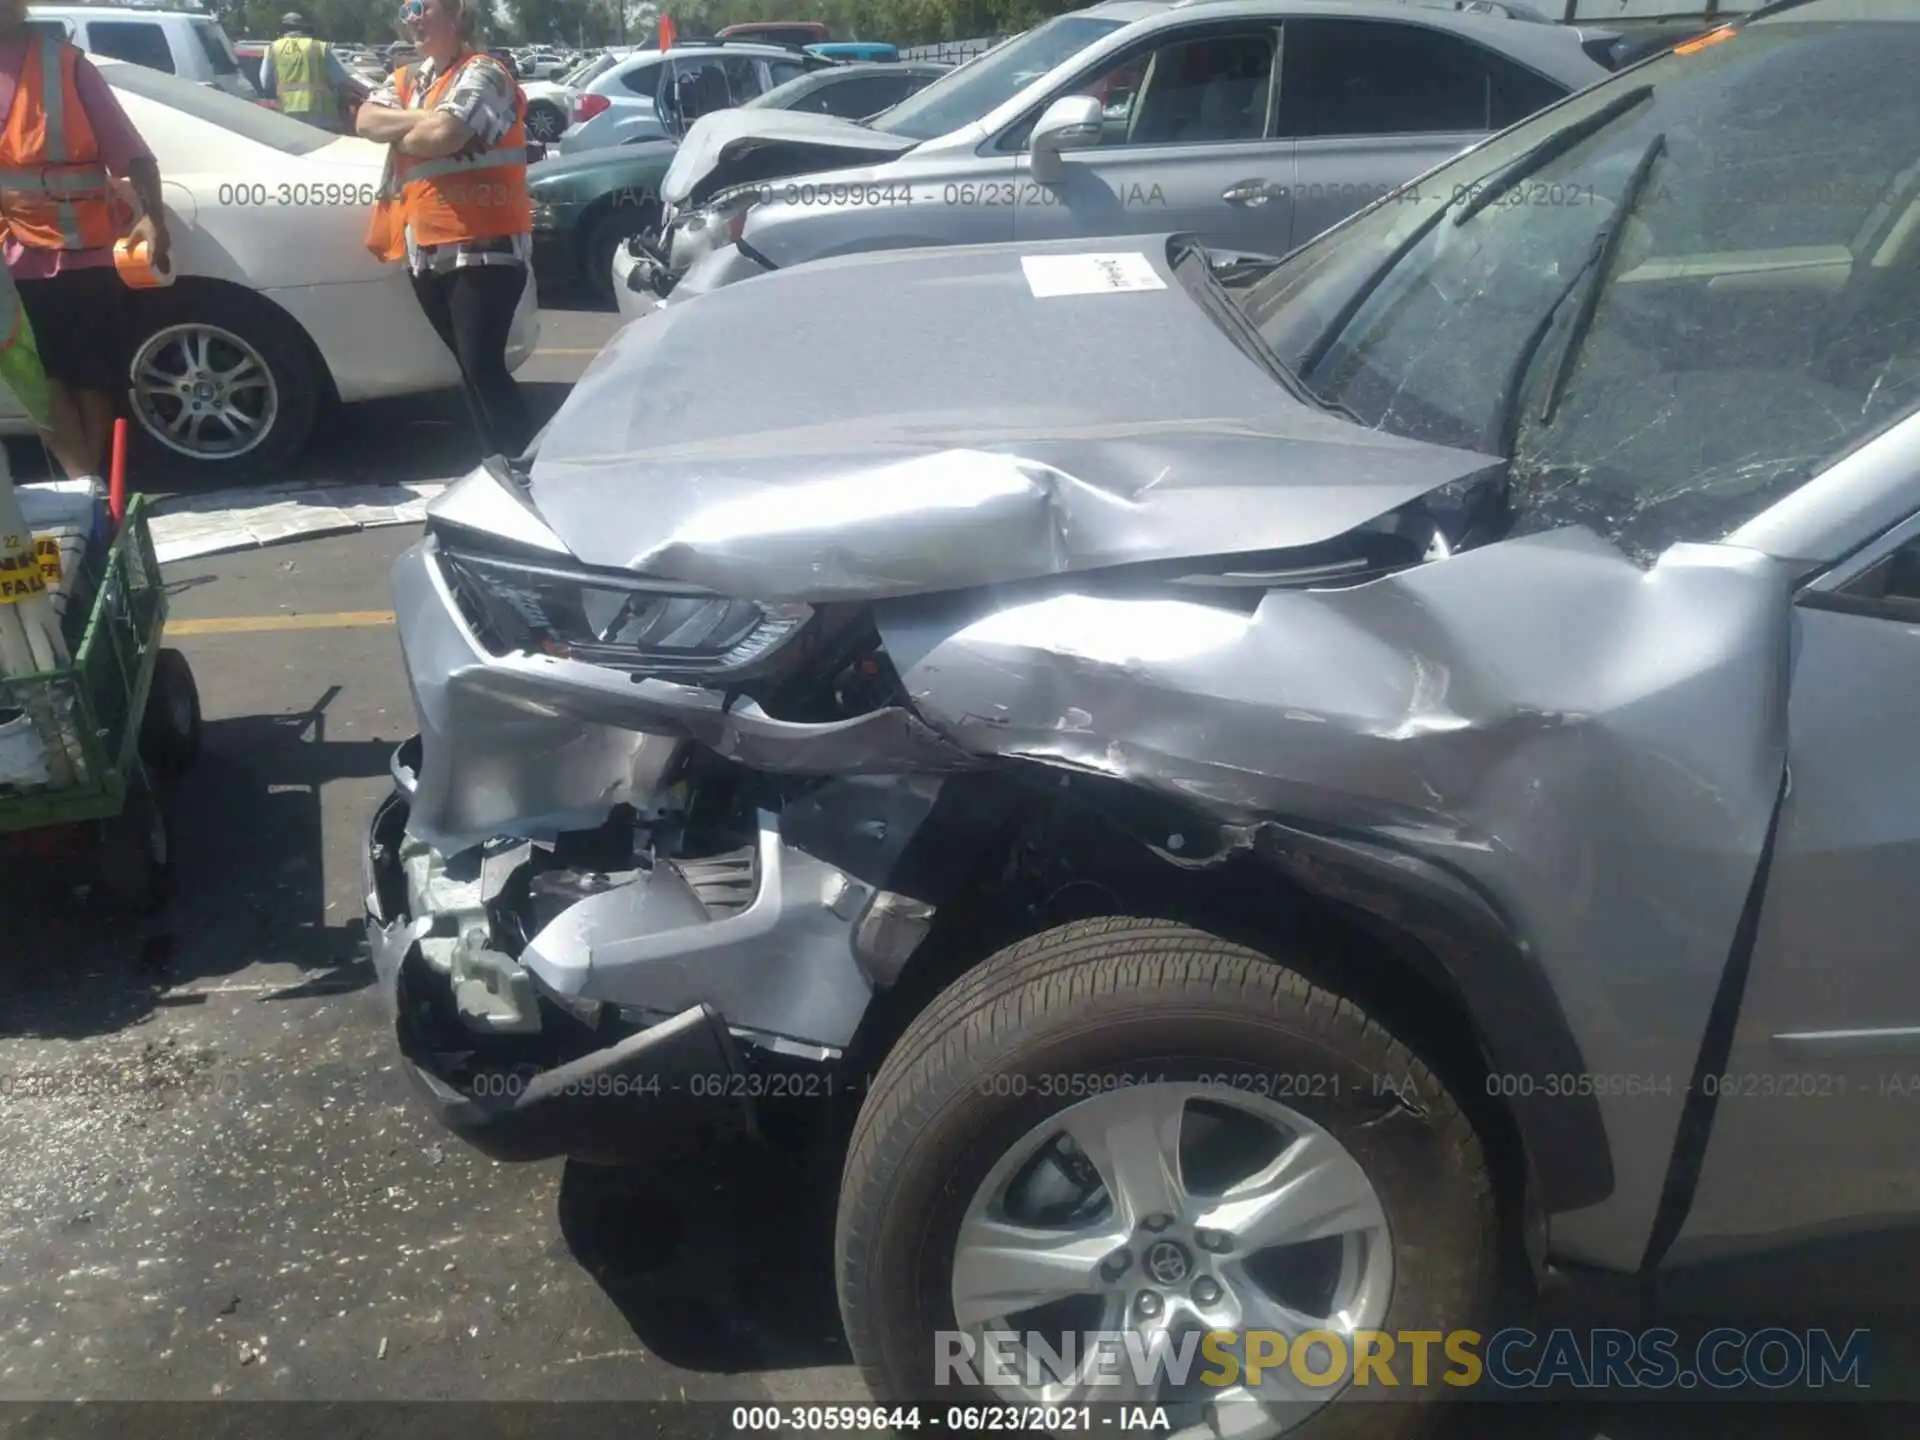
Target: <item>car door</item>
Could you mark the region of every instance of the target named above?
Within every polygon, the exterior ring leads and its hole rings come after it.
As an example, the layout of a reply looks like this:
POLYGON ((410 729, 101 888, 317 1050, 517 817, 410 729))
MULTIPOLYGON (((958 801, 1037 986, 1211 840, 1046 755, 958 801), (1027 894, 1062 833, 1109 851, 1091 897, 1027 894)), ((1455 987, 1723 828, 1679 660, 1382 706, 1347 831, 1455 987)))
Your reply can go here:
POLYGON ((1277 132, 1295 141, 1294 243, 1300 244, 1449 157, 1565 95, 1565 88, 1463 37, 1423 24, 1361 19, 1298 19, 1288 22, 1277 132))
MULTIPOLYGON (((1271 138, 1282 42, 1279 26, 1255 21, 1191 26, 1163 32, 1050 97, 1087 94, 1102 100, 1105 119, 1099 147, 1064 154, 1066 174, 1058 184, 1034 185, 1023 160, 1016 185, 1004 187, 1017 202, 1014 233, 1020 241, 1177 231, 1196 232, 1212 245, 1278 254, 1291 247, 1292 143, 1271 138)), ((1009 137, 1020 151, 1044 104, 1009 137)))
MULTIPOLYGON (((1914 763, 1913 718, 1920 715, 1920 516, 1915 516, 1808 586, 1796 603, 1792 688, 1788 703, 1788 792, 1783 800, 1739 1020, 1727 1061, 1704 1082, 1714 1101, 1712 1132, 1693 1203, 1673 1256, 1678 1261, 1822 1229, 1882 1225, 1920 1215, 1920 1169, 1914 1160, 1920 1103, 1920 958, 1916 958, 1913 916, 1920 889, 1920 767, 1914 763)), ((1915 499, 1920 503, 1920 453, 1909 450, 1915 499)))

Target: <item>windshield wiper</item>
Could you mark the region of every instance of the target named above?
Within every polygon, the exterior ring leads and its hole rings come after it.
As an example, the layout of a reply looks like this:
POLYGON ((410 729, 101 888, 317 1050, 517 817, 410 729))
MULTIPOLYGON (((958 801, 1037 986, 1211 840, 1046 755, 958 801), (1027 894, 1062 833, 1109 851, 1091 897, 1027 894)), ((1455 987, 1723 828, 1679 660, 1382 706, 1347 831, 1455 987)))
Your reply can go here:
POLYGON ((1585 282, 1565 339, 1550 374, 1539 417, 1541 425, 1552 423, 1575 362, 1592 327, 1603 292, 1625 233, 1627 224, 1646 189, 1653 170, 1666 148, 1666 134, 1660 133, 1652 137, 1626 182, 1616 209, 1596 234, 1585 270, 1585 282))
MULTIPOLYGON (((1555 321, 1569 297, 1586 285, 1576 320, 1568 325, 1569 345, 1578 345, 1597 306, 1601 284, 1610 268, 1627 215, 1638 202, 1657 159, 1664 152, 1665 135, 1654 135, 1630 174, 1614 212, 1593 234, 1588 254, 1547 307, 1515 355, 1507 371, 1482 444, 1488 453, 1510 457, 1517 442, 1520 395, 1541 347, 1552 332, 1555 321)), ((1542 424, 1550 421, 1566 377, 1569 349, 1564 345, 1548 389, 1549 398, 1541 413, 1542 424)))
POLYGON ((1344 405, 1322 399, 1267 345, 1254 325, 1223 288, 1214 273, 1208 252, 1200 242, 1190 239, 1180 243, 1172 257, 1172 265, 1190 294, 1226 333, 1230 340, 1270 373, 1294 399, 1359 423, 1359 417, 1344 405))
POLYGON ((1403 238, 1364 282, 1345 301, 1301 361, 1298 373, 1310 376, 1393 270, 1453 212, 1456 225, 1473 218, 1540 169, 1654 96, 1653 86, 1637 86, 1554 133, 1504 166, 1476 192, 1451 197, 1403 238))

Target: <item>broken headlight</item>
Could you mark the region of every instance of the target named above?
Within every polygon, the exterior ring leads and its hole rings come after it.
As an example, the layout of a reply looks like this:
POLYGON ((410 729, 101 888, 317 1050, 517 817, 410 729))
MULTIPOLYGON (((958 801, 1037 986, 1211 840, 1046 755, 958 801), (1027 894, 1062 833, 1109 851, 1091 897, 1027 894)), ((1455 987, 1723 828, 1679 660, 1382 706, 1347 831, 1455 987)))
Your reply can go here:
POLYGON ((523 651, 585 662, 642 675, 703 681, 743 678, 804 628, 812 613, 804 604, 760 604, 686 587, 444 548, 440 558, 462 608, 484 642, 497 652, 523 651))
POLYGON ((763 198, 764 186, 748 185, 725 190, 712 197, 705 206, 684 216, 673 229, 671 263, 676 273, 681 273, 712 252, 740 240, 748 212, 763 198))

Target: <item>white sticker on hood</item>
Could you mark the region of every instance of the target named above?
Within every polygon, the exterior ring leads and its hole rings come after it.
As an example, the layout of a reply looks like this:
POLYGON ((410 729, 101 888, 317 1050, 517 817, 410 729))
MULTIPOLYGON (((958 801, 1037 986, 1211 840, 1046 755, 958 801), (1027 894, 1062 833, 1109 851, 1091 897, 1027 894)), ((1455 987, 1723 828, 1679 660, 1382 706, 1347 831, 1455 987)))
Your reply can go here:
POLYGON ((1146 254, 1138 252, 1098 254, 1024 256, 1021 263, 1034 298, 1160 290, 1167 288, 1146 254))

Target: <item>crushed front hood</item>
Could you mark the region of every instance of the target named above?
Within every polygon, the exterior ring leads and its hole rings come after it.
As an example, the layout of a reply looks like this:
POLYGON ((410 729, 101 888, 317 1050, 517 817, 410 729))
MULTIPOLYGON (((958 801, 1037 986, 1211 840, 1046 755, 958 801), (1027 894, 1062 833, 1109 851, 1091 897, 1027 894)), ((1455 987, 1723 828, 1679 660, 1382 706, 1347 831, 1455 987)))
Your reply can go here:
POLYGON ((917 146, 918 140, 882 133, 848 120, 806 112, 753 108, 716 111, 699 118, 688 132, 662 182, 661 193, 667 204, 678 206, 690 200, 698 202, 728 186, 883 161, 917 146))
POLYGON ((1126 242, 1151 259, 1165 289, 1034 298, 1022 256, 1087 253, 1088 242, 890 252, 825 261, 730 286, 627 326, 590 366, 545 434, 532 471, 532 499, 556 535, 583 561, 757 598, 829 601, 962 589, 1124 564, 1287 549, 1328 541, 1412 499, 1498 463, 1487 456, 1403 440, 1301 403, 1231 341, 1171 273, 1165 236, 1126 242))

